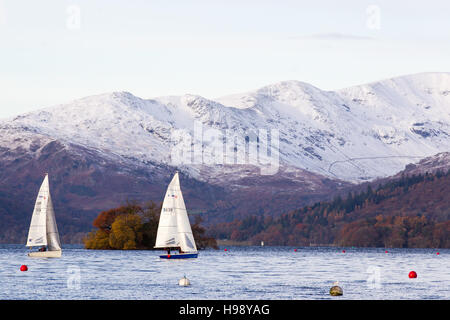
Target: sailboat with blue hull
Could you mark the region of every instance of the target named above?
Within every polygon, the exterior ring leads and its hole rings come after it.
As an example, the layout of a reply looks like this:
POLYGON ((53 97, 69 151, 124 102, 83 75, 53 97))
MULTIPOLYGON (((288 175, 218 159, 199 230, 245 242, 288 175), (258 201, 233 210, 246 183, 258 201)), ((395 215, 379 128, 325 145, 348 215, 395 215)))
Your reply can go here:
POLYGON ((183 259, 196 258, 198 257, 198 253, 180 253, 171 255, 173 254, 160 255, 160 258, 163 259, 183 259))
POLYGON ((158 248, 167 250, 167 254, 159 256, 163 259, 183 259, 196 258, 198 257, 198 253, 190 224, 185 204, 181 190, 178 172, 177 170, 167 189, 161 211, 157 234, 156 241, 154 248, 158 248))

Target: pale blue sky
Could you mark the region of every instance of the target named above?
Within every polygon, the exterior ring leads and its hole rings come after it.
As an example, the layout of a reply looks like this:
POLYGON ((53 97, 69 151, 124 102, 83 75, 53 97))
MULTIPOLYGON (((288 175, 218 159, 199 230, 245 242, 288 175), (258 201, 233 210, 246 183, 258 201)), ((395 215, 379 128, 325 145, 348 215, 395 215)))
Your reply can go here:
POLYGON ((254 0, 250 1, 178 0, 152 1, 124 0, 82 1, 42 0, 38 1, 0 0, 0 119, 51 105, 68 102, 79 97, 113 91, 128 91, 145 99, 165 95, 198 94, 211 99, 225 95, 248 91, 282 80, 300 80, 324 89, 331 90, 405 74, 432 71, 450 72, 450 1, 320 1, 254 0), (379 20, 374 12, 369 6, 376 6, 379 13, 379 20))

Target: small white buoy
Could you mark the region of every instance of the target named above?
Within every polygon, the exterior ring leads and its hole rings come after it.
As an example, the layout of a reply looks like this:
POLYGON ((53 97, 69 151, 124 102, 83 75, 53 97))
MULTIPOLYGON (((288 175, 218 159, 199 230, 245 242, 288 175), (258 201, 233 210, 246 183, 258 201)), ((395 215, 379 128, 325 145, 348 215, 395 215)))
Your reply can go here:
POLYGON ((183 278, 179 280, 179 286, 189 286, 190 284, 189 278, 188 280, 185 275, 183 278))
POLYGON ((330 295, 335 296, 339 296, 343 295, 343 291, 341 287, 340 288, 339 283, 337 280, 335 283, 334 281, 333 287, 330 288, 330 295))

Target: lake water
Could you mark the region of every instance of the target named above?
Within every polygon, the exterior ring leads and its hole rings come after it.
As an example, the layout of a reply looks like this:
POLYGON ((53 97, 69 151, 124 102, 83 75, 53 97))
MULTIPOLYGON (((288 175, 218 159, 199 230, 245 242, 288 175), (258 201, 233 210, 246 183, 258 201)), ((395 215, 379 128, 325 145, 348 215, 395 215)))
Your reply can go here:
POLYGON ((450 249, 387 249, 377 249, 345 248, 346 252, 342 252, 343 248, 312 248, 274 247, 227 247, 227 249, 200 251, 199 258, 186 260, 162 260, 157 256, 162 252, 152 251, 118 251, 86 250, 79 246, 63 246, 62 258, 31 258, 26 256, 28 250, 22 245, 0 245, 0 299, 112 299, 139 300, 143 299, 160 300, 195 300, 199 299, 240 300, 264 299, 268 300, 331 299, 440 299, 450 300, 450 249), (345 293, 340 297, 331 297, 328 290, 337 280, 345 293), (177 282, 185 275, 192 282, 190 287, 180 287, 177 282), (419 276, 412 280, 407 276, 413 269, 419 276), (28 265, 28 271, 22 273, 19 269, 22 264, 28 265))

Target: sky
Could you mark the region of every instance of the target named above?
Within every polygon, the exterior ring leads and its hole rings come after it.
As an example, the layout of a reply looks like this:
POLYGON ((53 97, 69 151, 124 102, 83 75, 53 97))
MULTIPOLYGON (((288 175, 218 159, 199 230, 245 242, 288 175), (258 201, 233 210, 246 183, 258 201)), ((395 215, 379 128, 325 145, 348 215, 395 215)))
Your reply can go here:
POLYGON ((170 95, 196 94, 211 99, 231 94, 250 91, 283 80, 297 80, 309 83, 324 90, 333 90, 402 75, 424 72, 450 72, 450 1, 411 1, 319 0, 315 1, 261 0, 229 0, 225 1, 205 0, 127 0, 39 0, 0 0, 0 119, 45 107, 68 102, 81 97, 115 91, 128 91, 142 98, 151 98, 170 95))

